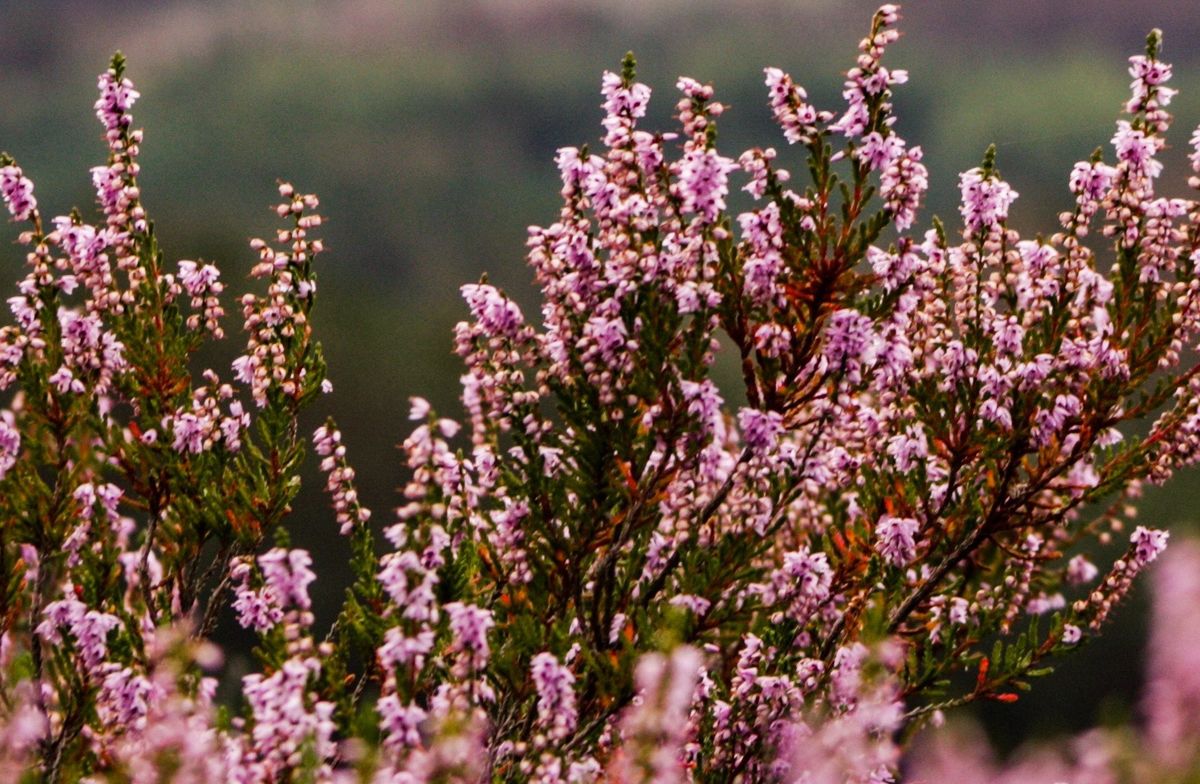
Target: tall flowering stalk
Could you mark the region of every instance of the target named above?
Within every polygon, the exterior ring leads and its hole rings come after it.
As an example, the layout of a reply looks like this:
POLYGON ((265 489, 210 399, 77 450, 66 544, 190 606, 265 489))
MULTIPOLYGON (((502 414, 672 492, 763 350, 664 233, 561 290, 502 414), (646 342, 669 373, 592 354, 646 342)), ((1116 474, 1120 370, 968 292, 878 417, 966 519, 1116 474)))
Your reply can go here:
POLYGON ((118 55, 100 79, 96 112, 105 130, 109 161, 92 172, 103 222, 89 225, 78 211, 46 221, 38 210, 32 183, 11 158, 3 157, 2 196, 14 220, 26 224, 19 241, 27 250, 28 273, 9 303, 17 323, 3 329, 3 387, 19 389, 2 418, 3 541, 0 628, 5 701, 35 737, 35 770, 48 781, 70 780, 130 764, 140 736, 150 733, 165 747, 198 742, 195 721, 214 734, 211 711, 156 719, 177 687, 188 706, 209 699, 191 664, 177 685, 158 682, 152 668, 158 639, 173 625, 186 624, 196 638, 209 634, 228 599, 235 564, 260 548, 288 511, 304 446, 295 423, 300 406, 318 392, 324 373, 306 321, 312 290, 311 256, 320 246, 304 236, 320 219, 306 214, 315 198, 287 199, 280 214, 296 216, 279 240, 290 245, 260 273, 273 278, 269 302, 250 294, 244 302, 251 345, 235 366, 257 406, 244 405, 237 390, 210 369, 194 379, 188 362, 208 339, 221 337, 220 272, 211 264, 183 260, 171 272, 141 202, 138 157, 144 134, 132 126, 131 109, 138 97, 118 55), (242 372, 265 357, 270 361, 270 374, 242 372), (33 704, 10 700, 24 694, 33 704))
POLYGON ((886 4, 874 16, 836 110, 818 108, 783 70, 766 68, 767 101, 789 147, 722 155, 715 126, 726 110, 711 86, 680 77, 676 133, 642 128, 652 90, 637 80, 632 56, 603 78, 602 146, 558 150, 562 206, 554 223, 529 229, 528 260, 543 299, 538 321, 486 280, 461 288, 471 317, 454 329, 467 419, 461 424, 412 399, 402 506, 381 531, 361 503, 346 445, 332 419, 312 435, 340 534, 351 539, 354 578, 331 630, 314 629, 311 556, 288 546, 284 526, 305 451, 297 416, 329 384, 312 330, 319 201, 281 184, 275 241, 253 240, 260 290, 241 297, 246 342, 227 382, 210 369, 194 377, 188 362, 205 341, 223 337, 223 284, 215 264, 186 260, 168 268, 141 200, 134 91, 119 55, 99 81, 108 163, 92 171, 104 222, 93 227, 77 212, 44 223, 30 181, 11 158, 0 159, 0 195, 22 231, 30 271, 9 303, 16 323, 0 331, 0 385, 20 389, 0 418, 0 729, 0 769, 47 780, 687 782, 764 781, 893 782, 906 739, 928 718, 974 700, 1011 701, 1101 625, 1167 543, 1166 532, 1138 526, 1105 573, 1090 560, 1119 538, 1143 482, 1161 482, 1200 455, 1200 383, 1189 353, 1200 329, 1200 205, 1154 194, 1172 95, 1156 32, 1131 67, 1133 93, 1106 164, 1100 152, 1070 172, 1072 204, 1049 237, 1023 240, 1006 222, 1019 194, 1000 177, 994 148, 960 178, 962 227, 911 234, 928 181, 922 151, 899 136, 891 95, 908 74, 884 65, 899 13, 886 4), (242 678, 240 699, 219 719, 203 644, 227 606, 258 639, 259 670, 242 678), (733 410, 711 375, 718 350, 736 353, 746 405, 733 410), (726 211, 739 181, 755 203, 736 217, 726 211))

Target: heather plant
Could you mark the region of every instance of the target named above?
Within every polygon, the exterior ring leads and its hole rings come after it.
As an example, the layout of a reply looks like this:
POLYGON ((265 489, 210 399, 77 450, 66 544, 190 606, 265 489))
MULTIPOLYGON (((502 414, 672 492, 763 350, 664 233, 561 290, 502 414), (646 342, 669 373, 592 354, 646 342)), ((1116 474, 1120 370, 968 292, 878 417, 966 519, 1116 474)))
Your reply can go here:
MULTIPOLYGON (((0 772, 5 780, 188 781, 886 782, 896 780, 912 732, 951 708, 981 699, 1009 702, 1094 633, 1167 543, 1166 531, 1129 526, 1143 481, 1162 483, 1199 454, 1200 384, 1191 354, 1200 326, 1200 204, 1154 195, 1172 94, 1157 31, 1130 64, 1133 94, 1113 138, 1113 163, 1099 151, 1070 172, 1072 203, 1049 236, 1024 239, 1006 223, 1017 194, 1000 176, 994 149, 961 178, 961 228, 912 233, 928 180, 921 150, 899 136, 890 97, 908 74, 883 65, 899 14, 888 4, 875 14, 836 111, 817 108, 787 73, 765 69, 768 103, 789 147, 719 153, 715 122, 725 112, 710 86, 681 77, 677 133, 642 130, 651 88, 637 81, 633 57, 602 79, 605 133, 600 148, 561 148, 562 210, 551 225, 529 229, 528 260, 542 299, 538 321, 486 280, 461 288, 472 317, 455 328, 465 421, 438 416, 423 399, 411 400, 403 498, 394 520, 380 529, 359 501, 354 470, 334 420, 312 434, 340 535, 350 538, 354 579, 330 629, 314 628, 311 555, 289 545, 286 524, 305 450, 300 413, 330 385, 312 332, 318 200, 281 184, 274 241, 253 240, 259 289, 241 297, 244 342, 229 379, 192 368, 204 343, 223 337, 223 284, 215 264, 166 261, 141 202, 133 89, 118 55, 99 83, 109 163, 92 170, 103 221, 90 225, 79 212, 44 221, 28 178, 10 157, 0 162, 0 194, 21 230, 29 271, 9 305, 17 322, 0 332, 0 382, 11 394, 0 422, 0 772), (258 671, 242 678, 236 702, 216 704, 220 656, 209 640, 225 609, 257 637, 258 671), (742 389, 718 389, 712 367, 721 349, 736 356, 742 389), (755 206, 731 218, 726 203, 737 175, 755 206)), ((1200 131, 1191 163, 1200 174, 1200 131)))

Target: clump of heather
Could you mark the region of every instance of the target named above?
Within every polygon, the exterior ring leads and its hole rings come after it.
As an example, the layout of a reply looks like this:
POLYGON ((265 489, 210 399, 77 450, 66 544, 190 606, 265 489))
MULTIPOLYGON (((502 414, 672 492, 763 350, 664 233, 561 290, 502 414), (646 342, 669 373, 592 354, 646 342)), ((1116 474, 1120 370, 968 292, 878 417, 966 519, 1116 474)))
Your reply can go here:
MULTIPOLYGON (((258 289, 241 296, 243 346, 228 375, 189 369, 199 348, 225 335, 222 275, 209 261, 167 262, 141 201, 134 90, 119 55, 99 81, 108 162, 92 171, 103 220, 89 225, 79 211, 44 221, 30 180, 11 158, 0 159, 0 195, 20 228, 29 271, 9 303, 16 323, 0 330, 0 385, 14 392, 0 418, 0 771, 7 779, 172 781, 895 782, 905 740, 929 718, 978 699, 1009 702, 1095 633, 1167 544, 1167 533, 1142 526, 1123 534, 1144 482, 1161 483, 1200 455, 1200 388, 1192 352, 1200 330, 1200 204, 1155 195, 1172 94, 1157 32, 1131 64, 1133 96, 1112 140, 1115 158, 1098 153, 1069 174, 1070 203, 1048 235, 1026 240, 1007 225, 1019 193, 1001 177, 994 149, 959 179, 961 227, 913 232, 928 182, 923 151, 901 137, 891 95, 909 76, 884 64, 899 12, 887 4, 875 14, 837 108, 817 108, 788 73, 766 68, 767 101, 788 146, 721 154, 715 128, 726 109, 711 86, 680 77, 673 133, 642 128, 652 90, 638 81, 632 56, 603 78, 603 144, 558 150, 563 206, 551 224, 529 229, 528 261, 543 302, 535 319, 486 280, 461 288, 471 317, 455 327, 465 418, 444 418, 414 398, 399 509, 384 526, 360 503, 350 451, 332 419, 312 434, 340 535, 350 538, 354 579, 331 629, 316 628, 310 592, 323 589, 307 552, 289 547, 285 527, 305 451, 298 416, 329 384, 312 330, 319 200, 281 184, 276 237, 251 242, 258 289), (260 642, 235 704, 216 707, 209 638, 225 609, 260 642), (719 390, 711 372, 719 349, 738 355, 742 389, 719 390), (730 189, 741 186, 755 201, 745 213, 728 215, 730 189)), ((1186 742, 1191 697, 1179 690, 1150 709, 1166 747, 1186 742)), ((1187 654, 1162 644, 1167 670, 1187 654)))

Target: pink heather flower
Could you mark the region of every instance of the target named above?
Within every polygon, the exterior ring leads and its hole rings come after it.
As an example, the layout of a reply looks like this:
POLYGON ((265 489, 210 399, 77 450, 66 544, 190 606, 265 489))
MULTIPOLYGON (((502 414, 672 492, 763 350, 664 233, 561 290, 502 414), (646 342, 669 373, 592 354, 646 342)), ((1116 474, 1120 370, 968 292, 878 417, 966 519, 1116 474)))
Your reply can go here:
POLYGON ((605 143, 611 148, 625 147, 629 145, 632 131, 638 119, 644 116, 649 102, 651 91, 645 84, 635 83, 626 86, 622 77, 614 73, 606 71, 603 76, 601 92, 605 100, 603 104, 606 114, 601 123, 606 130, 605 143))
POLYGON ((80 657, 89 669, 97 668, 107 655, 107 639, 108 633, 122 625, 116 616, 90 609, 77 622, 72 624, 72 633, 75 638, 80 657))
POLYGON ((893 164, 903 153, 905 148, 905 141, 892 132, 885 136, 877 131, 873 131, 862 138, 860 145, 855 151, 854 156, 865 164, 872 170, 882 170, 893 164))
POLYGON ((552 739, 559 740, 566 738, 574 731, 578 717, 573 686, 575 678, 570 669, 560 664, 557 658, 548 652, 542 652, 533 657, 530 667, 530 675, 538 695, 537 709, 538 713, 538 724, 545 728, 552 739))
POLYGON ((36 628, 36 634, 49 643, 62 644, 61 628, 70 627, 79 622, 87 611, 86 605, 76 599, 68 598, 51 602, 42 610, 43 619, 36 628))
POLYGON ((107 234, 102 231, 98 232, 95 227, 87 224, 77 224, 69 216, 57 216, 53 221, 59 236, 59 244, 68 254, 76 271, 94 265, 97 259, 107 246, 108 242, 107 234))
POLYGON ((202 297, 207 295, 211 292, 219 293, 221 289, 219 283, 220 273, 217 267, 211 264, 200 266, 196 261, 183 260, 178 263, 179 270, 178 275, 180 282, 191 297, 202 297))
POLYGON ((1045 446, 1055 434, 1060 434, 1069 422, 1078 417, 1082 409, 1082 404, 1078 397, 1072 394, 1060 394, 1055 396, 1054 404, 1049 408, 1039 408, 1035 416, 1035 426, 1033 432, 1033 440, 1036 445, 1045 446))
POLYGON ((428 418, 431 410, 431 406, 427 400, 421 397, 409 397, 410 407, 408 418, 411 421, 419 421, 428 418))
MULTIPOLYGON (((286 771, 292 770, 300 760, 300 751, 309 745, 319 764, 324 763, 334 755, 336 748, 334 740, 333 703, 315 700, 310 693, 309 680, 317 676, 322 668, 316 658, 294 658, 286 659, 269 677, 258 673, 244 677, 242 690, 253 716, 253 731, 245 739, 247 746, 242 763, 253 781, 270 781, 282 779, 286 771)), ((317 780, 327 780, 330 776, 328 771, 316 773, 317 780)))
POLYGON ((1118 129, 1111 141, 1116 151, 1118 160, 1127 164, 1129 171, 1135 176, 1142 178, 1157 178, 1162 170, 1163 164, 1154 157, 1157 153, 1161 142, 1155 137, 1149 136, 1142 130, 1133 129, 1129 121, 1122 120, 1117 123, 1118 129))
POLYGON ((347 462, 345 457, 346 451, 345 446, 341 444, 341 433, 331 426, 323 425, 313 433, 314 451, 322 458, 319 469, 328 474, 326 488, 332 499, 340 534, 347 535, 356 524, 364 524, 371 518, 370 510, 362 506, 358 501, 357 491, 354 486, 355 471, 347 462))
POLYGON ((96 347, 100 344, 103 331, 103 324, 99 316, 95 314, 82 315, 70 310, 63 309, 59 313, 59 321, 62 327, 64 352, 70 355, 80 355, 96 347))
POLYGON ((418 671, 423 667, 427 655, 432 651, 435 640, 433 631, 428 629, 422 630, 414 636, 407 636, 400 626, 392 626, 385 632, 383 644, 377 650, 378 659, 385 667, 394 668, 400 666, 418 671))
MULTIPOLYGON (((751 181, 742 188, 756 199, 760 199, 765 195, 771 173, 770 164, 776 157, 778 152, 773 148, 764 149, 753 149, 745 152, 738 158, 738 163, 745 172, 750 175, 751 181)), ((790 178, 790 172, 781 169, 774 172, 775 181, 780 183, 787 182, 790 178)))
POLYGON ((741 408, 738 413, 738 424, 747 447, 756 454, 764 454, 774 449, 783 430, 783 415, 776 411, 763 411, 751 408, 741 408))
POLYGON ((1146 86, 1158 86, 1171 79, 1172 73, 1172 65, 1152 59, 1144 55, 1134 55, 1129 58, 1130 65, 1128 71, 1131 76, 1146 86))
POLYGON ((881 65, 881 58, 887 46, 898 38, 898 32, 890 27, 890 20, 898 18, 895 13, 879 13, 876 18, 880 23, 879 28, 870 36, 862 40, 859 47, 862 52, 855 67, 848 71, 842 95, 847 101, 847 111, 829 128, 851 138, 862 135, 873 120, 870 104, 872 99, 880 99, 880 109, 886 111, 890 109, 888 99, 890 86, 907 82, 908 72, 901 70, 890 70, 881 65))
POLYGON ((73 493, 73 497, 80 503, 80 515, 85 519, 91 519, 94 513, 93 507, 99 502, 109 520, 116 521, 118 514, 118 505, 123 494, 122 490, 115 485, 109 484, 94 485, 93 483, 83 483, 73 493))
POLYGON ((1134 546, 1132 559, 1137 567, 1143 567, 1154 561, 1166 548, 1168 539, 1170 535, 1168 531, 1149 529, 1143 526, 1138 526, 1131 536, 1130 541, 1134 546))
POLYGON ((636 344, 629 344, 627 327, 619 314, 610 318, 599 314, 590 317, 584 325, 584 335, 590 342, 594 344, 601 358, 607 363, 612 364, 620 362, 621 358, 618 354, 625 350, 634 348, 636 344))
POLYGON ((1117 172, 1115 168, 1101 162, 1085 162, 1076 162, 1069 179, 1069 186, 1072 192, 1083 198, 1093 202, 1097 202, 1103 199, 1115 179, 1117 172))
POLYGON ((73 598, 67 598, 49 603, 42 612, 43 618, 36 631, 46 641, 58 644, 62 642, 60 630, 65 627, 69 630, 79 656, 88 671, 95 672, 108 655, 107 639, 110 632, 122 625, 116 616, 89 609, 81 602, 73 598))
POLYGON ((598 191, 605 181, 602 171, 603 161, 601 157, 594 155, 585 158, 580 156, 580 149, 573 147, 563 147, 556 151, 556 164, 559 169, 563 185, 562 194, 566 199, 578 193, 592 194, 598 191))
POLYGON ((858 700, 863 687, 862 668, 868 657, 869 651, 863 643, 855 642, 839 648, 835 654, 832 668, 830 672, 830 695, 834 705, 844 708, 852 708, 858 700))
POLYGON ((1071 624, 1065 624, 1062 631, 1061 640, 1062 644, 1072 646, 1078 643, 1082 638, 1082 630, 1078 626, 1071 624))
POLYGON ((922 199, 928 188, 928 170, 922 162, 923 152, 921 146, 914 146, 892 160, 882 171, 880 182, 880 194, 897 230, 901 232, 906 231, 912 226, 922 199))
POLYGON ((951 598, 947 617, 951 625, 959 626, 967 624, 970 618, 970 605, 968 601, 960 596, 951 598))
POLYGON ((689 728, 688 715, 701 673, 701 653, 694 648, 679 646, 668 657, 658 653, 645 654, 637 662, 634 678, 639 699, 621 720, 621 733, 626 749, 617 761, 617 780, 630 782, 641 781, 659 784, 682 784, 690 779, 684 757, 684 746, 689 728))
POLYGON ((874 272, 879 278, 885 290, 889 292, 896 290, 911 276, 914 266, 914 259, 911 253, 890 253, 873 246, 869 246, 866 252, 867 260, 871 265, 874 272))
POLYGON ((1035 615, 1042 615, 1056 610, 1063 609, 1066 605, 1065 597, 1060 593, 1056 593, 1048 595, 1044 593, 1039 593, 1038 595, 1031 598, 1025 603, 1025 610, 1028 614, 1035 615))
POLYGON ((709 433, 715 433, 724 428, 721 410, 724 403, 723 399, 717 386, 709 378, 699 382, 684 380, 680 382, 680 390, 687 405, 687 412, 703 423, 705 431, 709 433))
POLYGON ((450 650, 467 654, 469 664, 473 670, 478 671, 485 667, 490 656, 490 650, 487 639, 488 633, 494 625, 494 620, 490 610, 459 602, 446 604, 445 609, 449 616, 452 639, 450 650))
POLYGON ((460 289, 478 324, 487 335, 513 337, 524 324, 523 316, 517 304, 500 293, 495 287, 485 284, 465 284, 460 289))
POLYGON ((427 620, 436 612, 433 606, 434 598, 433 589, 437 581, 436 572, 427 571, 422 567, 420 557, 417 553, 407 550, 386 554, 380 560, 381 567, 377 575, 377 579, 396 606, 404 608, 404 616, 422 621, 427 620))
POLYGON ((91 169, 93 185, 97 195, 97 199, 106 215, 115 217, 123 214, 125 207, 124 203, 127 194, 124 176, 125 172, 123 167, 119 164, 114 166, 98 166, 91 169))
POLYGON ((1025 331, 1016 317, 1008 316, 1009 317, 998 318, 987 326, 991 335, 993 343, 998 355, 1011 357, 1021 355, 1025 331))
POLYGON ((898 471, 906 472, 911 470, 922 462, 928 455, 928 443, 923 428, 918 425, 909 425, 904 432, 891 437, 888 441, 887 452, 892 459, 898 471))
POLYGON ((255 590, 242 586, 236 590, 232 606, 238 614, 238 622, 244 628, 249 628, 261 633, 271 629, 283 619, 284 613, 274 593, 266 589, 255 590))
POLYGON ((712 605, 711 601, 703 597, 691 594, 680 594, 672 596, 668 603, 672 606, 682 608, 697 616, 703 616, 708 612, 712 605))
POLYGON ((178 280, 191 299, 190 306, 201 311, 188 317, 187 324, 189 329, 196 330, 203 323, 205 329, 218 338, 223 337, 223 331, 218 324, 224 313, 219 297, 225 286, 220 281, 220 273, 217 267, 211 264, 201 265, 194 261, 184 260, 179 262, 178 280))
POLYGON ((919 523, 914 519, 884 515, 877 521, 875 529, 876 537, 875 550, 889 563, 897 567, 904 567, 916 557, 916 548, 915 537, 919 529, 919 523))
POLYGON ((900 748, 890 737, 903 723, 903 705, 896 697, 896 688, 888 675, 879 684, 863 677, 862 670, 867 652, 863 646, 856 644, 838 650, 830 677, 836 710, 827 713, 816 711, 794 726, 789 734, 779 733, 786 741, 780 743, 780 751, 787 756, 779 762, 787 765, 787 781, 809 784, 891 784, 897 780, 893 772, 900 764, 900 748))
POLYGON ((124 727, 128 730, 141 731, 145 729, 145 720, 150 710, 150 702, 162 699, 165 695, 152 681, 128 667, 118 667, 110 664, 113 668, 103 679, 97 706, 105 722, 124 727))
POLYGON ((15 427, 13 414, 9 410, 0 411, 0 479, 3 479, 16 463, 20 453, 21 439, 19 430, 15 427))
POLYGON ((784 131, 784 135, 789 143, 808 142, 817 132, 818 113, 812 106, 806 103, 807 95, 803 88, 793 83, 791 77, 778 68, 769 67, 764 69, 766 86, 769 92, 769 103, 776 121, 784 131))
POLYGON ((829 596, 833 573, 826 554, 822 552, 812 552, 806 546, 784 554, 782 564, 771 572, 765 582, 753 586, 752 590, 760 595, 764 605, 779 611, 788 617, 801 623, 807 622, 813 613, 829 596))
POLYGON ((239 451, 241 444, 241 432, 250 426, 250 415, 244 411, 241 401, 233 400, 229 402, 229 415, 221 418, 219 425, 222 440, 229 451, 234 452, 239 451))
POLYGON ((991 175, 985 176, 982 168, 974 168, 960 175, 961 204, 960 212, 968 231, 991 230, 1007 219, 1009 208, 1019 195, 1007 183, 991 175))
POLYGON ((821 552, 812 553, 806 547, 796 551, 785 554, 782 570, 791 583, 792 587, 804 595, 822 601, 828 594, 833 575, 826 554, 821 552))
POLYGON ((184 453, 198 454, 206 450, 211 444, 211 439, 214 423, 208 417, 190 412, 183 412, 164 422, 164 427, 169 427, 175 436, 171 447, 177 452, 184 453))
POLYGON ((528 564, 527 554, 524 548, 525 534, 523 523, 529 512, 529 504, 524 500, 514 503, 511 498, 505 498, 505 508, 492 513, 491 520, 493 528, 492 541, 502 563, 509 571, 507 581, 514 585, 528 583, 534 578, 528 564))
POLYGON ((283 619, 284 613, 280 598, 270 587, 264 586, 257 590, 250 587, 252 564, 250 557, 233 559, 228 570, 230 577, 235 584, 235 596, 232 606, 238 614, 239 624, 244 628, 250 628, 260 633, 270 630, 283 619))
POLYGON ((95 104, 96 115, 108 131, 118 130, 128 125, 127 112, 140 96, 129 79, 125 78, 118 80, 111 71, 107 71, 99 76, 98 86, 101 95, 95 104))
POLYGON ((17 165, 9 165, 0 167, 0 195, 15 220, 22 221, 30 219, 37 207, 37 201, 33 194, 33 182, 24 176, 22 171, 17 165))
POLYGON ((96 391, 100 395, 106 394, 116 376, 125 372, 128 366, 124 356, 124 346, 111 332, 106 330, 99 314, 93 313, 81 314, 65 308, 59 308, 58 317, 62 333, 62 345, 65 363, 74 373, 87 376, 94 374, 96 391))
POLYGON ((1074 586, 1079 586, 1092 582, 1099 574, 1098 568, 1083 555, 1076 555, 1068 562, 1066 574, 1066 578, 1068 583, 1074 586))
POLYGON ((620 75, 606 70, 602 77, 602 94, 605 99, 604 108, 607 114, 611 116, 621 115, 637 119, 645 115, 651 95, 651 89, 645 84, 635 83, 626 87, 620 75))
POLYGON ((635 131, 632 135, 632 139, 639 166, 644 174, 652 177, 659 170, 665 159, 663 152, 662 136, 642 131, 635 131))
POLYGON ((415 704, 403 704, 398 695, 393 693, 380 697, 375 706, 380 718, 379 727, 383 735, 385 746, 394 752, 406 748, 418 748, 423 743, 420 728, 428 716, 427 712, 415 704))
POLYGON ((1170 64, 1155 60, 1143 55, 1136 55, 1129 58, 1130 65, 1128 72, 1134 78, 1130 85, 1131 97, 1126 106, 1126 110, 1132 114, 1149 109, 1157 109, 1169 105, 1177 90, 1163 86, 1172 77, 1172 69, 1170 64))
POLYGON ((776 358, 786 354, 789 349, 792 336, 789 329, 779 324, 770 323, 759 325, 754 334, 754 345, 758 352, 766 357, 776 358))
POLYGON ((1193 133, 1189 141, 1192 150, 1188 157, 1194 172, 1200 173, 1200 126, 1193 133))
POLYGON ((713 95, 713 88, 709 85, 705 85, 690 77, 682 76, 677 79, 676 88, 686 96, 701 101, 707 101, 712 99, 713 95))
POLYGON ((683 211, 698 214, 708 223, 712 223, 726 206, 725 199, 728 193, 728 173, 737 168, 737 164, 731 159, 719 155, 713 150, 693 150, 686 152, 679 166, 677 187, 683 202, 683 211))
POLYGON ((279 600, 282 605, 290 604, 304 610, 311 609, 311 602, 308 591, 308 587, 317 577, 311 569, 312 559, 306 550, 298 549, 288 550, 281 548, 275 548, 257 557, 258 563, 263 575, 264 583, 279 600))
POLYGON ((835 312, 828 318, 825 334, 824 355, 833 370, 844 374, 850 383, 856 383, 861 380, 861 369, 873 366, 877 358, 880 345, 880 338, 875 332, 870 318, 852 309, 843 309, 835 312))
POLYGON ((778 278, 784 265, 779 250, 783 244, 781 220, 778 203, 770 202, 760 210, 739 214, 738 220, 744 236, 753 249, 744 267, 744 294, 756 305, 762 306, 777 298, 778 290, 778 278))

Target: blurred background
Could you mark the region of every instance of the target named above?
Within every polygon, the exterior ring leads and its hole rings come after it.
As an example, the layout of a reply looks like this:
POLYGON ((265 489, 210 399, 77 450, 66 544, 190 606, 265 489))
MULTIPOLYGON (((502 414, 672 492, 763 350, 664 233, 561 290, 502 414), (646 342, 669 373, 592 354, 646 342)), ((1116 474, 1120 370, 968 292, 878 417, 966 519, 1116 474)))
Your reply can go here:
MULTIPOLYGON (((451 352, 451 327, 466 314, 456 289, 484 273, 537 313, 523 256, 526 227, 556 220, 559 188, 554 149, 599 140, 599 76, 631 48, 639 59, 639 77, 656 91, 647 127, 668 128, 679 74, 714 83, 718 99, 733 107, 721 120, 721 150, 732 157, 751 146, 777 146, 784 167, 800 168, 770 119, 761 69, 771 64, 790 72, 821 108, 838 106, 841 83, 876 4, 857 0, 215 0, 188 3, 159 0, 0 0, 0 143, 35 181, 43 213, 54 216, 94 202, 87 168, 103 162, 105 150, 92 109, 96 76, 119 48, 143 97, 134 108, 135 123, 144 128, 142 193, 169 258, 216 261, 228 285, 229 338, 210 362, 224 375, 241 342, 235 303, 253 260, 246 241, 272 231, 277 178, 321 196, 326 241, 316 319, 336 389, 312 415, 309 429, 335 411, 367 505, 384 521, 395 504, 409 395, 427 396, 442 413, 457 417, 459 364, 451 352)), ((897 90, 898 132, 925 148, 932 184, 925 213, 956 219, 956 173, 976 165, 989 142, 998 144, 1000 170, 1020 193, 1012 221, 1025 232, 1054 232, 1056 212, 1070 204, 1065 180, 1072 164, 1109 140, 1127 88, 1126 57, 1141 51, 1149 28, 1162 27, 1179 94, 1164 190, 1183 196, 1188 136, 1200 119, 1200 14, 1179 0, 1083 0, 1079 2, 915 0, 903 9, 902 38, 886 56, 889 66, 909 69, 912 81, 897 90)), ((1017 704, 984 708, 982 716, 1000 747, 1136 716, 1145 597, 1137 595, 1109 630, 1017 704)), ((293 517, 294 542, 313 549, 324 590, 315 591, 320 617, 329 618, 339 603, 348 551, 335 529, 314 470, 293 517)), ((1186 473, 1163 492, 1147 493, 1142 521, 1184 533, 1198 517, 1200 481, 1186 473)), ((21 253, 6 240, 0 244, 0 281, 21 278, 21 253)))

